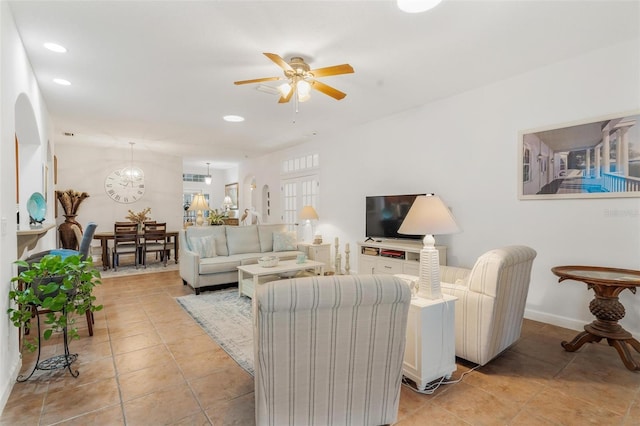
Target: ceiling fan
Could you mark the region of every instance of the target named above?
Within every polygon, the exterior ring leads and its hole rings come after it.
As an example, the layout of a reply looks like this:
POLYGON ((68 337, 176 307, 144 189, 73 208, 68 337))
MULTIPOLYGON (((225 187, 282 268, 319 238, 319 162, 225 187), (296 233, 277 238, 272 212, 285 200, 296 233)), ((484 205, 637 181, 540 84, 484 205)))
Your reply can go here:
POLYGON ((314 89, 323 93, 337 100, 343 99, 347 94, 317 80, 316 78, 351 73, 355 72, 349 64, 344 64, 315 69, 312 70, 308 64, 300 57, 294 57, 288 62, 278 55, 273 53, 263 53, 266 56, 284 70, 284 77, 270 77, 248 80, 237 81, 233 83, 238 85, 263 82, 268 81, 285 80, 287 81, 278 87, 281 96, 278 103, 285 103, 289 102, 293 95, 297 92, 297 101, 304 102, 310 98, 310 90, 314 89))

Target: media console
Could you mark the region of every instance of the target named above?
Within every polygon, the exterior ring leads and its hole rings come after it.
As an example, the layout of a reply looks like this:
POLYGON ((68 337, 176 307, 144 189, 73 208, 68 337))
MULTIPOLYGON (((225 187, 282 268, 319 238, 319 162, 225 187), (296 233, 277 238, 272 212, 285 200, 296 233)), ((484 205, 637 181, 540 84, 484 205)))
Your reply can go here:
MULTIPOLYGON (((405 274, 419 276, 420 252, 423 246, 421 241, 410 242, 382 240, 384 241, 367 241, 358 243, 358 273, 363 274, 405 274)), ((441 265, 446 265, 446 246, 435 246, 439 253, 439 260, 441 265)))

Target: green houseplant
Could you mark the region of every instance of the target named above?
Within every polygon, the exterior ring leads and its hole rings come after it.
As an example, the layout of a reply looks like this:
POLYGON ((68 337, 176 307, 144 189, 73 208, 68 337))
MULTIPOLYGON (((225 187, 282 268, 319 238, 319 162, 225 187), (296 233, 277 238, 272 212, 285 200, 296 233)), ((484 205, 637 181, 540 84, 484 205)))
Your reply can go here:
MULTIPOLYGON (((99 271, 95 268, 90 257, 83 261, 79 255, 71 255, 63 258, 58 255, 49 254, 34 262, 29 263, 22 260, 15 261, 19 268, 19 274, 11 279, 11 287, 9 293, 9 297, 12 302, 8 310, 9 317, 14 326, 27 330, 31 329, 31 319, 34 314, 34 309, 47 311, 44 322, 48 326, 43 333, 43 339, 48 340, 55 331, 60 331, 66 328, 68 337, 75 340, 79 337, 75 322, 75 315, 80 316, 85 315, 88 311, 93 312, 101 310, 103 305, 94 305, 95 297, 92 293, 95 286, 101 284, 99 271)), ((39 337, 23 338, 23 345, 30 351, 34 351, 37 347, 39 337)))
POLYGON ((209 210, 209 214, 207 218, 209 222, 210 225, 222 225, 225 223, 225 219, 229 216, 227 212, 220 212, 216 209, 209 210))

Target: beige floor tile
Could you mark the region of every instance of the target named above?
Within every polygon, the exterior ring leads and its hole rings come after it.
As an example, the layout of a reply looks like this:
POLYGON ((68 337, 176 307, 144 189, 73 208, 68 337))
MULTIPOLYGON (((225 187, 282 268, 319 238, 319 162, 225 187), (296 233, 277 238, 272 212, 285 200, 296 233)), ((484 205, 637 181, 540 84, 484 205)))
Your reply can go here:
POLYGON ((166 365, 171 365, 174 361, 172 356, 164 344, 158 344, 158 345, 122 354, 115 357, 115 362, 118 374, 121 375, 146 368, 161 368, 166 365))
POLYGON ((547 422, 554 422, 558 424, 583 425, 591 424, 596 425, 618 425, 622 424, 623 416, 610 411, 603 407, 594 405, 554 389, 544 389, 524 406, 522 416, 528 415, 532 418, 540 418, 547 422))
POLYGON ((161 366, 142 369, 119 375, 119 380, 122 399, 125 402, 144 395, 152 393, 156 390, 170 388, 183 385, 187 382, 175 363, 171 362, 161 366))
POLYGON ((190 381, 205 376, 212 374, 219 371, 229 371, 239 366, 222 348, 218 347, 213 350, 202 353, 194 357, 177 357, 176 361, 179 367, 182 371, 186 379, 190 381))
MULTIPOLYGON (((46 393, 42 392, 31 395, 28 395, 21 392, 14 394, 13 391, 4 409, 0 418, 0 425, 5 426, 10 426, 21 425, 30 426, 39 424, 46 396, 46 393)), ((15 384, 14 389, 19 388, 21 384, 15 384)))
POLYGON ((393 425, 400 426, 423 426, 427 425, 432 426, 446 425, 459 426, 468 426, 474 424, 465 421, 457 417, 454 412, 450 412, 435 404, 430 403, 425 405, 407 417, 401 418, 399 417, 398 422, 393 425))
POLYGON ((514 403, 510 401, 504 401, 480 388, 468 384, 464 382, 456 384, 456 392, 445 392, 435 398, 432 403, 441 408, 452 413, 456 413, 456 416, 465 421, 476 425, 507 424, 519 412, 519 407, 514 403))
POLYGON ((214 425, 218 426, 229 426, 233 425, 242 426, 250 426, 255 425, 255 400, 254 393, 252 392, 230 400, 221 400, 214 402, 212 406, 206 411, 207 416, 211 419, 214 425))
POLYGON ((94 411, 57 424, 55 426, 83 426, 92 425, 99 426, 103 425, 114 426, 125 425, 123 410, 121 403, 113 406, 94 411))
POLYGON ((104 408, 116 405, 120 403, 118 388, 115 378, 112 378, 80 386, 58 389, 47 394, 41 420, 41 424, 51 424, 104 408))
POLYGON ((204 377, 189 382, 199 402, 203 409, 207 410, 214 406, 219 400, 230 400, 253 392, 254 388, 253 378, 241 368, 239 366, 225 371, 218 371, 204 377))
POLYGON ((135 426, 139 425, 146 426, 151 425, 172 424, 188 417, 201 413, 201 409, 188 386, 185 383, 160 390, 125 402, 124 407, 126 422, 127 426, 135 426))
POLYGON ((125 353, 158 345, 162 341, 155 331, 148 331, 140 334, 124 337, 125 338, 117 339, 112 341, 112 348, 114 355, 124 354, 125 353))
POLYGON ((186 338, 166 343, 169 349, 175 357, 176 359, 180 359, 188 357, 195 357, 205 353, 209 353, 215 350, 219 347, 208 335, 199 335, 192 338, 186 337, 186 338))

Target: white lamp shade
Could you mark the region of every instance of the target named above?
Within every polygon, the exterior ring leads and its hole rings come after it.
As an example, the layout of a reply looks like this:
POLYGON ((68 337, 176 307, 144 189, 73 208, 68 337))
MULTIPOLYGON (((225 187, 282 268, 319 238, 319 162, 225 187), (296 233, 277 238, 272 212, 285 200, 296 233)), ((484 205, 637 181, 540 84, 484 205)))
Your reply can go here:
POLYGON ((204 194, 200 193, 195 195, 188 209, 190 211, 199 211, 208 210, 210 209, 206 200, 204 196, 204 194))
POLYGON ((313 206, 304 206, 301 211, 300 214, 299 218, 302 220, 318 220, 319 218, 317 213, 313 206))
POLYGON ((448 234, 458 232, 459 228, 451 212, 438 196, 432 194, 424 196, 418 196, 415 200, 397 233, 412 235, 433 235, 448 234))

